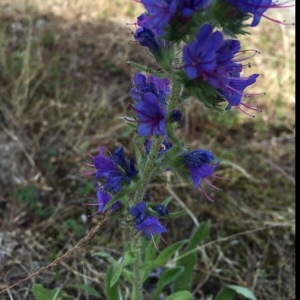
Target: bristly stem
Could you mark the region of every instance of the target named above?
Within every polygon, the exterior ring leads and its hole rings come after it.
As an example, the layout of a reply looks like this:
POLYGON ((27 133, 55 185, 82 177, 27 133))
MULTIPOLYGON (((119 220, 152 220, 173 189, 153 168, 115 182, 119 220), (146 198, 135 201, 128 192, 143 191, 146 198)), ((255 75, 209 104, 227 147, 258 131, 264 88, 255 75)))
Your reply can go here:
POLYGON ((132 243, 133 249, 135 252, 136 258, 133 267, 134 276, 133 289, 133 300, 142 300, 143 298, 143 284, 141 270, 141 263, 142 265, 141 256, 141 249, 140 240, 139 238, 135 238, 132 243))
MULTIPOLYGON (((151 178, 155 165, 156 159, 161 148, 164 136, 152 136, 152 144, 150 152, 146 160, 144 167, 140 171, 140 177, 139 188, 136 192, 133 202, 134 205, 143 200, 147 185, 151 178)), ((133 265, 134 275, 134 295, 133 300, 143 300, 143 285, 141 273, 141 249, 139 241, 139 237, 138 239, 132 239, 131 243, 134 250, 136 254, 136 258, 133 265)), ((179 103, 180 98, 181 86, 179 83, 174 81, 173 83, 172 92, 168 100, 168 104, 170 104, 172 109, 175 109, 179 103)), ((170 107, 167 111, 170 112, 170 107)))
POLYGON ((153 171, 155 167, 155 162, 160 149, 161 149, 161 144, 163 140, 164 136, 154 136, 152 139, 152 144, 150 152, 148 156, 147 157, 144 168, 142 170, 141 179, 139 184, 140 184, 139 188, 136 192, 134 200, 134 204, 136 204, 141 201, 143 200, 145 192, 147 185, 149 182, 153 171))
MULTIPOLYGON (((143 200, 147 185, 148 184, 155 166, 155 162, 160 149, 164 136, 154 136, 152 142, 152 146, 144 167, 142 170, 141 178, 140 187, 136 192, 134 200, 134 205, 143 200)), ((133 300, 143 300, 143 284, 141 276, 141 249, 139 241, 139 238, 131 240, 136 256, 133 267, 134 271, 134 296, 133 300)))
POLYGON ((172 91, 172 93, 169 99, 168 106, 168 114, 170 114, 174 109, 178 108, 178 106, 180 103, 180 97, 181 93, 182 85, 181 83, 175 80, 173 80, 172 91))

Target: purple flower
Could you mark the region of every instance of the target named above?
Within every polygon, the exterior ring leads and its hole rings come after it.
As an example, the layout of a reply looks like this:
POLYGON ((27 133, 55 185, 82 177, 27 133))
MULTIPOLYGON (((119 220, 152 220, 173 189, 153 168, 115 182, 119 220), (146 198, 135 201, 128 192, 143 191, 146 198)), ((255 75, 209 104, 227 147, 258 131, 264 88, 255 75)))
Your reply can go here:
POLYGON ((138 128, 138 136, 166 135, 166 124, 167 114, 165 109, 160 103, 158 98, 154 94, 150 93, 146 93, 143 98, 143 101, 138 102, 133 108, 139 118, 138 123, 139 123, 138 128))
POLYGON ((170 213, 169 212, 166 206, 161 204, 157 205, 156 205, 151 208, 156 211, 161 217, 166 216, 170 213))
MULTIPOLYGON (((105 192, 104 192, 98 185, 96 194, 97 196, 97 202, 95 203, 88 203, 85 205, 90 206, 97 206, 97 211, 94 213, 101 213, 103 212, 105 207, 109 202, 111 199, 111 195, 105 192)), ((117 210, 121 207, 122 203, 119 201, 118 201, 111 205, 111 206, 109 209, 110 212, 113 212, 117 210)))
POLYGON ((111 196, 108 194, 102 191, 102 189, 98 187, 97 190, 97 201, 98 207, 97 212, 103 212, 103 210, 107 203, 111 200, 111 196))
POLYGON ((264 17, 273 21, 278 22, 278 21, 272 19, 264 15, 265 11, 271 8, 283 8, 295 6, 293 5, 288 6, 286 5, 289 1, 284 2, 286 3, 281 4, 277 1, 267 0, 224 0, 228 3, 232 5, 237 7, 241 12, 246 13, 251 13, 253 16, 253 20, 251 24, 252 27, 256 26, 259 24, 261 17, 264 17))
POLYGON ((161 79, 153 75, 151 75, 147 78, 143 74, 139 73, 136 73, 133 79, 134 87, 130 89, 129 95, 137 102, 138 102, 142 101, 145 94, 150 92, 151 93, 155 95, 159 100, 161 104, 165 105, 166 103, 166 98, 171 92, 170 85, 169 87, 170 81, 168 78, 165 78, 161 79))
POLYGON ((259 111, 257 107, 246 104, 241 101, 243 96, 251 96, 244 93, 244 89, 255 82, 259 74, 254 74, 247 77, 242 77, 241 73, 248 64, 242 64, 243 61, 248 59, 258 52, 253 51, 250 55, 246 56, 247 51, 241 51, 240 41, 232 39, 224 40, 221 32, 217 31, 213 32, 213 28, 210 24, 206 24, 201 27, 196 40, 183 47, 183 67, 187 75, 191 79, 196 80, 205 81, 217 90, 228 102, 227 110, 234 106, 244 113, 249 115, 238 106, 241 105, 253 110, 259 111))
POLYGON ((161 1, 153 0, 139 0, 143 4, 147 11, 147 15, 144 15, 143 18, 138 19, 137 23, 140 27, 144 27, 148 28, 152 30, 163 30, 166 25, 167 25, 174 14, 175 14, 179 0, 159 0, 161 1))
POLYGON ((177 122, 181 122, 182 120, 182 114, 180 110, 172 110, 171 113, 172 120, 177 122))
POLYGON ((208 7, 210 0, 183 0, 179 2, 179 8, 180 14, 184 17, 190 17, 193 13, 198 11, 201 9, 205 9, 208 7))
POLYGON ((258 74, 254 74, 248 77, 233 77, 229 82, 227 85, 227 89, 221 91, 221 92, 224 96, 228 102, 228 106, 224 109, 228 110, 233 106, 239 106, 240 104, 247 107, 248 108, 253 109, 256 107, 253 107, 241 101, 242 96, 244 95, 243 92, 246 87, 256 82, 256 78, 260 75, 258 74))
POLYGON ((181 155, 183 159, 184 164, 187 169, 192 180, 195 188, 199 187, 201 190, 210 201, 214 201, 207 194, 201 185, 202 180, 204 181, 213 187, 217 188, 211 184, 207 179, 207 177, 211 176, 216 168, 219 166, 219 163, 214 163, 214 156, 212 152, 208 150, 202 149, 198 149, 196 150, 190 151, 181 155))
POLYGON ((132 158, 128 164, 125 157, 124 150, 122 147, 115 149, 112 156, 108 157, 104 155, 105 148, 101 147, 99 151, 99 155, 94 158, 94 167, 96 168, 96 172, 95 179, 103 179, 104 183, 103 188, 105 191, 117 193, 120 191, 122 182, 125 181, 125 183, 129 184, 132 178, 136 176, 138 172, 134 166, 134 161, 132 158))
POLYGON ((159 45, 156 38, 154 34, 150 29, 144 27, 142 28, 138 28, 135 33, 134 36, 135 40, 138 41, 141 46, 143 46, 148 47, 155 57, 159 57, 162 58, 162 53, 161 53, 159 45))
POLYGON ((144 220, 146 217, 146 204, 143 200, 142 202, 139 202, 136 206, 132 207, 130 207, 130 213, 134 218, 134 220, 135 224, 139 224, 144 221, 144 220))
POLYGON ((187 75, 191 79, 199 78, 205 80, 213 73, 217 66, 216 58, 217 52, 221 47, 223 43, 223 36, 221 32, 217 31, 213 33, 213 28, 210 24, 206 24, 201 27, 196 37, 196 41, 192 41, 191 43, 187 44, 183 47, 183 67, 187 75))
POLYGON ((137 225, 135 227, 136 230, 141 232, 148 236, 152 236, 156 234, 161 234, 165 232, 166 232, 166 230, 165 226, 161 225, 161 224, 157 218, 153 216, 147 216, 144 220, 144 221, 137 225))
POLYGON ((136 170, 134 165, 135 163, 134 159, 132 157, 128 163, 125 157, 124 148, 122 147, 118 147, 120 148, 116 148, 113 153, 111 158, 115 164, 122 168, 123 172, 124 170, 125 172, 123 175, 124 179, 127 184, 129 184, 132 178, 133 178, 137 175, 138 171, 136 170))
POLYGON ((166 232, 166 230, 165 226, 161 225, 161 224, 157 218, 146 213, 146 204, 144 201, 140 202, 135 206, 130 208, 130 213, 134 218, 135 228, 136 230, 141 232, 148 236, 152 236, 155 234, 161 234, 165 232, 166 232))

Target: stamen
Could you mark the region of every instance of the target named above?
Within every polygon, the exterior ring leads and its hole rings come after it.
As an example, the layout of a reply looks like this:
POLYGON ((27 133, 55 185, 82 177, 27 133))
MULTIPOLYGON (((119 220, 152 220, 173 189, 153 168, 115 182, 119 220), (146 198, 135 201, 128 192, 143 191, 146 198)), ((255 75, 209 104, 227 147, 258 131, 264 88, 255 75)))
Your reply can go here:
POLYGON ((205 179, 202 180, 204 181, 210 186, 218 190, 222 191, 224 189, 219 188, 212 184, 209 180, 205 178, 205 179))
POLYGON ((199 187, 202 192, 203 192, 206 197, 210 202, 214 202, 214 201, 206 192, 200 184, 199 187))

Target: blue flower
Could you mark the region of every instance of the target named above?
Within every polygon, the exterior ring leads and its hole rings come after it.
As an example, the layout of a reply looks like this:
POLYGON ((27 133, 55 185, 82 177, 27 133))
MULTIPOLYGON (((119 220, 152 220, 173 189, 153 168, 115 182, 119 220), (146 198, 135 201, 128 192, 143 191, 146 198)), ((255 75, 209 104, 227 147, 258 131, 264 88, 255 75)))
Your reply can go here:
POLYGON ((165 105, 166 103, 166 98, 171 92, 170 86, 170 81, 167 77, 162 79, 157 77, 153 75, 151 75, 147 78, 143 74, 139 73, 136 73, 133 79, 134 87, 130 89, 129 94, 136 102, 138 102, 142 101, 145 94, 150 92, 151 93, 155 95, 159 100, 161 104, 165 105))
POLYGON ((115 164, 122 168, 123 171, 125 171, 123 177, 126 183, 129 184, 132 178, 133 178, 137 175, 138 171, 135 168, 135 162, 133 158, 130 159, 129 164, 127 161, 125 157, 124 147, 120 147, 118 148, 116 148, 113 153, 111 158, 115 164))
POLYGON ((156 234, 161 234, 166 232, 166 230, 165 226, 162 225, 156 217, 152 216, 147 216, 144 220, 144 221, 137 225, 135 227, 136 230, 141 232, 148 236, 152 236, 156 234))
POLYGON ((142 28, 138 28, 134 34, 134 37, 136 41, 138 41, 141 46, 143 46, 148 47, 155 57, 159 57, 162 58, 162 54, 157 40, 154 34, 150 29, 144 27, 142 28))
POLYGON ((144 221, 144 220, 146 217, 146 203, 143 201, 135 205, 137 206, 130 207, 130 214, 134 217, 134 221, 137 225, 144 221))
POLYGON ((244 89, 255 82, 259 74, 253 74, 247 77, 242 77, 241 74, 244 68, 250 65, 241 63, 257 53, 256 51, 251 51, 250 55, 247 56, 248 51, 240 51, 241 46, 239 40, 231 39, 224 40, 221 32, 217 31, 213 32, 213 27, 209 24, 205 24, 200 29, 197 35, 197 39, 184 46, 183 51, 183 67, 188 77, 193 80, 205 81, 218 91, 228 103, 226 110, 229 110, 232 106, 236 106, 239 110, 248 115, 250 115, 240 108, 241 105, 253 110, 259 111, 256 106, 249 105, 241 101, 243 96, 250 96, 250 94, 245 94, 244 89))
MULTIPOLYGON (((97 209, 95 213, 93 214, 101 213, 103 212, 105 207, 109 202, 111 199, 111 195, 103 191, 101 187, 97 186, 97 192, 96 190, 97 199, 96 203, 88 203, 84 205, 91 206, 97 206, 97 209)), ((113 212, 119 209, 122 205, 123 204, 119 201, 117 201, 109 207, 108 211, 111 212, 113 212)))
POLYGON ((157 212, 161 217, 166 216, 170 213, 169 212, 166 206, 161 204, 157 205, 156 205, 152 207, 151 208, 157 212))
POLYGON ((232 5, 237 7, 241 12, 246 13, 251 13, 253 16, 253 20, 250 26, 254 27, 258 25, 261 19, 261 17, 264 17, 271 20, 272 21, 280 23, 282 22, 280 22, 265 16, 264 14, 268 9, 273 8, 283 8, 295 6, 293 5, 288 6, 286 5, 289 1, 284 2, 286 3, 279 3, 279 1, 265 0, 224 0, 228 3, 232 5))
POLYGON ((191 42, 183 47, 183 67, 188 77, 191 79, 199 78, 205 80, 214 72, 217 66, 216 58, 217 52, 223 44, 223 36, 221 32, 217 31, 213 33, 213 27, 209 24, 204 24, 200 29, 196 37, 196 40, 191 42))
POLYGON ((158 1, 152 0, 140 0, 144 5, 147 10, 148 11, 137 18, 137 24, 141 27, 146 27, 154 31, 154 34, 161 34, 168 25, 172 26, 179 30, 182 24, 187 23, 191 17, 194 13, 205 9, 209 7, 210 0, 162 0, 158 1))
POLYGON ((99 155, 94 158, 94 166, 96 169, 95 179, 104 179, 103 189, 108 192, 118 193, 120 191, 122 182, 125 181, 125 183, 129 184, 131 180, 136 176, 138 172, 134 166, 134 161, 132 158, 128 164, 125 157, 124 150, 122 147, 115 149, 112 156, 108 157, 104 155, 105 148, 101 147, 99 151, 99 155))
POLYGON ((210 2, 210 0, 185 0, 179 2, 179 8, 180 14, 184 17, 189 17, 193 14, 201 9, 206 9, 208 6, 210 2))
POLYGON ((111 196, 103 191, 102 190, 99 186, 97 189, 97 202, 98 208, 97 212, 103 212, 104 208, 109 201, 111 200, 111 196))
POLYGON ((161 225, 161 224, 157 218, 146 213, 146 204, 144 201, 140 202, 135 206, 130 208, 130 214, 134 217, 133 222, 134 220, 135 228, 136 230, 141 232, 148 236, 152 236, 155 234, 161 234, 165 232, 166 232, 166 230, 165 226, 161 225))
POLYGON ((247 77, 233 77, 229 82, 227 85, 227 89, 221 91, 221 95, 222 93, 228 102, 228 106, 224 109, 228 110, 233 106, 239 106, 240 104, 248 108, 256 110, 255 107, 253 107, 243 102, 241 102, 242 97, 244 94, 243 92, 245 88, 252 84, 256 82, 256 78, 260 75, 258 74, 252 74, 251 76, 247 77))
POLYGON ((172 110, 171 113, 171 117, 173 121, 180 122, 182 121, 182 114, 180 110, 172 110))
POLYGON ((167 25, 174 14, 175 14, 179 0, 139 0, 143 4, 147 11, 147 15, 144 15, 144 17, 138 20, 137 24, 141 27, 145 27, 154 30, 163 30, 166 25, 167 25))
POLYGON ((154 94, 150 93, 146 93, 143 98, 143 101, 138 102, 133 108, 136 113, 138 117, 138 136, 166 135, 166 124, 167 114, 165 109, 160 103, 158 98, 154 94))
POLYGON ((216 168, 220 165, 214 162, 215 157, 211 151, 203 149, 198 149, 196 150, 190 151, 181 155, 185 166, 188 171, 191 178, 193 182, 194 187, 197 188, 199 187, 200 189, 210 201, 213 201, 211 197, 207 195, 207 194, 201 185, 201 182, 204 181, 211 186, 218 189, 218 188, 211 184, 207 179, 207 177, 211 176, 216 168))

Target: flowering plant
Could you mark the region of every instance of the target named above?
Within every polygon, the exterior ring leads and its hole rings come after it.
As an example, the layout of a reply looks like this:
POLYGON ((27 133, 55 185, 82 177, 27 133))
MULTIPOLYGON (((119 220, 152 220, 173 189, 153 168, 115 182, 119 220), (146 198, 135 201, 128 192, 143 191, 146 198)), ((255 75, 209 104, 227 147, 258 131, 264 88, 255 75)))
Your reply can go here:
MULTIPOLYGON (((132 284, 131 297, 138 300, 145 298, 144 286, 150 272, 164 265, 175 253, 183 249, 175 265, 162 273, 152 295, 153 299, 159 299, 163 294, 164 299, 192 299, 191 288, 191 278, 195 258, 193 254, 196 247, 208 233, 209 222, 202 222, 191 236, 188 243, 181 241, 168 246, 165 237, 169 231, 163 221, 179 214, 181 212, 170 212, 167 206, 172 198, 162 199, 158 205, 146 199, 147 186, 153 177, 168 170, 179 176, 194 188, 198 188, 209 201, 213 201, 212 197, 205 191, 204 184, 220 189, 211 183, 210 178, 227 179, 214 174, 221 162, 216 160, 212 151, 205 149, 190 149, 176 136, 176 129, 181 126, 183 105, 187 105, 190 99, 194 98, 201 102, 205 107, 223 112, 235 108, 246 115, 251 116, 250 111, 259 112, 258 106, 244 102, 244 98, 259 95, 246 93, 246 88, 257 81, 259 74, 246 75, 245 69, 250 67, 249 59, 258 53, 253 50, 243 50, 240 41, 236 38, 240 34, 248 34, 251 27, 257 26, 267 10, 272 8, 287 7, 271 0, 265 1, 197 0, 193 1, 167 0, 158 1, 150 0, 140 0, 147 11, 136 18, 134 39, 151 54, 156 63, 156 68, 149 68, 131 60, 127 63, 138 70, 132 79, 133 85, 129 92, 132 99, 130 116, 124 118, 137 134, 134 141, 136 160, 130 159, 129 164, 125 157, 123 148, 115 149, 112 155, 103 156, 103 147, 92 165, 96 170, 96 179, 102 179, 97 188, 98 212, 106 212, 113 213, 121 209, 129 218, 131 240, 126 248, 122 262, 114 264, 108 271, 106 295, 108 299, 121 299, 121 292, 117 289, 120 276, 132 284), (157 244, 161 239, 167 246, 160 252, 157 244), (162 291, 167 284, 171 287, 168 298, 162 291)), ((237 293, 255 298, 251 292, 241 287, 230 286, 231 294, 237 293)), ((228 291, 228 287, 220 291, 216 299, 222 299, 228 291)))
MULTIPOLYGON (((102 214, 103 218, 95 229, 79 242, 76 247, 83 247, 99 232, 99 228, 110 218, 116 217, 121 218, 128 232, 129 240, 124 246, 124 255, 117 261, 113 259, 106 276, 105 291, 106 299, 123 299, 123 291, 120 287, 121 279, 130 284, 128 291, 130 299, 140 300, 146 298, 148 293, 152 299, 193 299, 192 288, 193 269, 196 262, 195 252, 198 245, 209 233, 210 221, 203 221, 187 239, 168 245, 168 221, 181 215, 185 211, 171 211, 168 206, 172 198, 156 199, 155 203, 147 198, 147 190, 151 181, 157 176, 167 171, 182 179, 190 186, 197 189, 209 201, 214 201, 205 188, 205 184, 220 191, 210 180, 215 179, 229 179, 218 176, 216 172, 223 161, 216 159, 213 152, 205 147, 198 149, 191 149, 177 136, 176 131, 181 125, 184 106, 188 105, 191 99, 196 99, 209 109, 225 112, 232 109, 236 109, 247 116, 252 116, 251 111, 256 112, 261 110, 255 105, 247 103, 243 99, 261 94, 246 93, 246 89, 258 80, 259 74, 246 75, 245 70, 249 71, 249 59, 259 52, 252 50, 242 50, 242 46, 237 37, 241 34, 249 34, 251 27, 258 26, 262 17, 266 17, 265 12, 272 8, 289 7, 269 0, 235 0, 140 0, 146 11, 137 18, 133 35, 134 40, 152 56, 157 67, 151 68, 133 61, 127 63, 136 69, 129 92, 131 99, 129 114, 124 119, 135 134, 133 142, 135 157, 128 158, 123 147, 109 149, 101 145, 99 152, 88 165, 91 169, 84 174, 94 176, 96 201, 87 205, 96 206, 95 214, 102 214), (160 271, 157 283, 150 289, 145 286, 154 270, 160 271), (168 264, 174 255, 173 264, 168 264)), ((236 293, 254 299, 255 297, 250 290, 238 286, 230 285, 218 292, 215 300, 232 299, 236 293)), ((53 262, 50 267, 56 266, 63 257, 53 262)), ((94 253, 95 256, 108 256, 104 253, 94 253)), ((71 255, 76 252, 71 250, 67 255, 71 255)))

